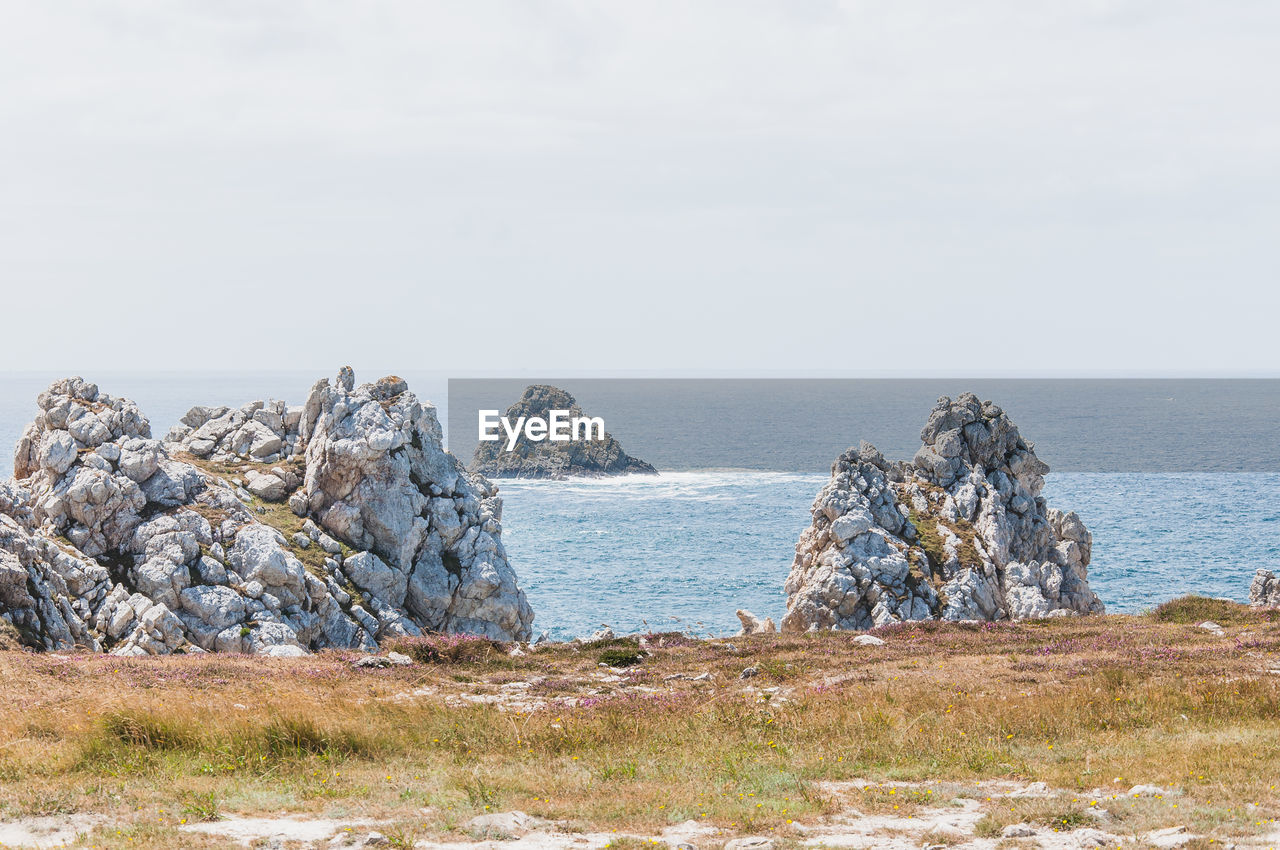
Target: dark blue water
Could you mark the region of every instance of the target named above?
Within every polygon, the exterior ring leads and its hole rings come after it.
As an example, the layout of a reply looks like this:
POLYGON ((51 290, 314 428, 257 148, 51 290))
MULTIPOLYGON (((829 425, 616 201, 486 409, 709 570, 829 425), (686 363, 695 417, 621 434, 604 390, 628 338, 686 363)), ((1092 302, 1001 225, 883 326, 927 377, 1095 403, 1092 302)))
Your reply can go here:
MULTIPOLYGON (((742 468, 789 472, 827 472, 837 454, 865 438, 891 459, 910 458, 919 446, 919 433, 937 397, 971 391, 1002 406, 1040 455, 1056 471, 1217 472, 1280 471, 1280 380, 1112 380, 954 379, 869 380, 853 379, 569 379, 548 381, 569 391, 589 415, 601 416, 628 453, 665 470, 742 468)), ((478 408, 504 409, 518 399, 528 380, 449 380, 451 448, 468 459, 475 446, 478 408)))

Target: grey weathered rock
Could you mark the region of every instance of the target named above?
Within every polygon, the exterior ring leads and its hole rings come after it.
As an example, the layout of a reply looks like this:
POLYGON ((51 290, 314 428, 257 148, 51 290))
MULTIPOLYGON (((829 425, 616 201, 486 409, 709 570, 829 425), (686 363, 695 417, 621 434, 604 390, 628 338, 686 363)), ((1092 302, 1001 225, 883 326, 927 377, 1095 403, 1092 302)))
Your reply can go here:
POLYGON ((910 463, 890 463, 869 443, 846 452, 833 464, 832 477, 813 502, 813 525, 801 534, 787 583, 788 611, 781 624, 784 631, 833 628, 863 630, 895 621, 928 619, 989 620, 1102 612, 1103 606, 1086 582, 1092 537, 1077 515, 1048 508, 1040 494, 1047 468, 1000 408, 966 393, 955 400, 940 398, 921 434, 922 446, 910 463))
POLYGON ((0 586, 23 570, 26 594, 0 593, 0 616, 12 623, 29 646, 61 650, 77 645, 129 655, 222 650, 252 651, 280 644, 306 644, 318 647, 372 645, 372 636, 362 633, 318 582, 309 586, 277 531, 266 526, 219 479, 169 457, 164 445, 151 439, 148 422, 130 401, 108 397, 78 378, 55 382, 39 399, 40 412, 18 446, 15 468, 23 477, 0 487, 0 586), (256 593, 227 571, 224 561, 251 574, 256 593), (258 564, 289 564, 290 570, 258 570, 258 564), (70 465, 65 462, 68 439, 76 457, 70 465))
POLYGON ((94 605, 101 606, 111 592, 109 571, 67 544, 62 544, 39 532, 33 522, 29 492, 10 483, 0 483, 0 617, 15 627, 24 644, 31 646, 68 649, 78 645, 96 650, 101 649, 101 639, 93 626, 94 605))
POLYGON ((1072 843, 1066 846, 1088 850, 1109 848, 1122 846, 1125 840, 1123 837, 1097 829, 1090 828, 1074 829, 1068 834, 1072 843))
POLYGON ((1251 605, 1261 607, 1280 607, 1280 579, 1275 572, 1264 569, 1258 569, 1251 583, 1249 600, 1251 605))
POLYGON ((246 489, 252 494, 266 501, 275 502, 283 500, 289 492, 284 480, 272 473, 260 473, 251 470, 246 475, 246 489))
POLYGON ((748 610, 739 609, 735 612, 742 626, 738 636, 743 636, 757 634, 773 634, 777 631, 776 626, 772 618, 766 618, 762 620, 748 610))
POLYGON ((616 636, 614 630, 606 624, 600 629, 588 636, 582 637, 581 636, 574 639, 574 643, 592 643, 607 640, 613 640, 616 636))
POLYGON ((476 816, 467 822, 467 830, 475 836, 482 838, 513 839, 522 836, 546 823, 545 821, 521 811, 510 811, 476 816))
MULTIPOLYGON (((539 478, 598 477, 634 474, 657 475, 657 470, 649 464, 626 454, 613 436, 605 432, 603 439, 584 439, 565 441, 542 440, 535 442, 522 437, 510 452, 506 450, 506 437, 496 442, 478 442, 470 469, 482 475, 500 478, 539 478)), ((548 418, 550 410, 568 410, 570 418, 585 416, 572 395, 561 389, 547 385, 532 385, 527 387, 520 400, 508 408, 504 415, 513 424, 523 417, 548 418)))
POLYGON ((245 599, 229 587, 201 585, 184 589, 180 595, 180 603, 182 610, 196 617, 200 622, 220 631, 242 620, 245 608, 245 599))
POLYGON ((96 386, 75 377, 56 382, 39 397, 40 412, 18 443, 14 465, 19 478, 0 484, 0 614, 32 648, 67 649, 77 645, 129 655, 211 651, 252 652, 286 657, 325 647, 374 648, 381 637, 419 634, 425 629, 482 633, 500 639, 527 637, 532 616, 499 541, 501 502, 487 481, 469 476, 441 448, 436 420, 402 386, 384 411, 386 381, 342 395, 319 383, 306 425, 313 444, 300 443, 305 410, 259 401, 239 409, 193 408, 165 444, 151 439, 149 424, 132 402, 101 394, 96 386), (318 513, 290 538, 262 521, 245 501, 279 499, 302 484, 299 458, 286 463, 278 456, 311 447, 302 514, 315 502, 318 513), (170 453, 242 464, 249 490, 242 490, 213 471, 174 458, 170 453), (333 554, 323 568, 308 569, 298 557, 313 544, 333 554), (411 547, 396 537, 404 529, 424 531, 411 547), (350 579, 365 596, 356 600, 338 585, 350 579), (446 512, 454 519, 436 530, 431 518, 446 512), (332 534, 365 551, 347 554, 332 534), (208 451, 192 442, 212 440, 208 451))
POLYGON ((1055 792, 1044 781, 1035 781, 1009 792, 1006 796, 1012 798, 1047 798, 1055 796, 1055 792))
POLYGON ((384 668, 396 666, 410 666, 413 662, 411 658, 398 652, 389 652, 386 656, 367 655, 352 663, 354 667, 361 668, 384 668))
POLYGON ((1130 797, 1156 797, 1173 796, 1179 793, 1176 789, 1171 790, 1161 786, 1146 784, 1140 784, 1132 786, 1126 794, 1130 797))
POLYGON ((746 837, 733 839, 725 843, 723 850, 774 850, 776 843, 773 838, 762 836, 750 836, 746 837))
POLYGON ((166 442, 177 447, 173 451, 185 451, 198 458, 224 463, 243 461, 271 462, 293 456, 302 446, 298 431, 301 409, 288 407, 283 401, 254 401, 240 408, 198 406, 191 409, 166 437, 166 442))
POLYGON ((1143 836, 1145 843, 1157 848, 1175 848, 1190 843, 1200 837, 1190 832, 1185 825, 1174 826, 1150 831, 1143 836))
MULTIPOLYGON (((455 458, 442 449, 440 426, 433 406, 418 401, 401 378, 389 377, 356 387, 352 375, 343 372, 336 386, 318 382, 305 404, 299 427, 307 435, 306 476, 301 489, 310 513, 328 534, 376 559, 358 563, 353 582, 371 596, 370 609, 387 632, 403 631, 404 619, 391 615, 402 608, 419 629, 474 633, 501 640, 528 640, 533 614, 507 560, 501 537, 501 502, 496 488, 482 476, 469 474, 455 458)), ((319 544, 330 551, 322 536, 319 544)))

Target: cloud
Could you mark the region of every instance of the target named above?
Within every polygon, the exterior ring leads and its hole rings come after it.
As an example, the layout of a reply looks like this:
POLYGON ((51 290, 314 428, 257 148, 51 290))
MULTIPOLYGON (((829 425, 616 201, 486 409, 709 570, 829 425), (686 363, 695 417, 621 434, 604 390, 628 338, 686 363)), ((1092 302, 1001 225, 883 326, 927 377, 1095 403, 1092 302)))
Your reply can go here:
POLYGON ((1070 4, 869 2, 539 2, 94 2, 20 5, 0 35, 0 271, 13 314, 39 318, 10 328, 10 368, 153 365, 211 368, 318 367, 346 358, 419 368, 763 369, 865 371, 1280 371, 1267 318, 1278 306, 1272 213, 1277 191, 1276 58, 1267 37, 1280 22, 1280 9, 1269 3, 1099 2, 1070 4))

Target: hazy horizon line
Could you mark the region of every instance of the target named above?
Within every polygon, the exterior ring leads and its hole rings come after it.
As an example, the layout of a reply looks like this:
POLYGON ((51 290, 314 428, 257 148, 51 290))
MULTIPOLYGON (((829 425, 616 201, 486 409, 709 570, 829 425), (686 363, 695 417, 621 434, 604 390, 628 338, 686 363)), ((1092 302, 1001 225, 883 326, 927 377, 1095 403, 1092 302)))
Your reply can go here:
MULTIPOLYGON (((1008 380, 1280 380, 1280 369, 1179 371, 1169 370, 1049 370, 1030 372, 1007 370, 934 370, 807 370, 785 369, 768 370, 748 369, 575 369, 453 370, 429 368, 389 369, 354 366, 357 379, 375 373, 380 377, 400 372, 452 379, 643 379, 848 380, 931 380, 935 379, 1008 380)), ((118 375, 150 374, 160 376, 205 375, 283 375, 302 374, 326 377, 337 373, 337 368, 316 368, 294 367, 251 369, 218 369, 202 367, 172 369, 108 368, 89 370, 51 367, 46 369, 22 369, 0 370, 0 375, 15 377, 118 375)))

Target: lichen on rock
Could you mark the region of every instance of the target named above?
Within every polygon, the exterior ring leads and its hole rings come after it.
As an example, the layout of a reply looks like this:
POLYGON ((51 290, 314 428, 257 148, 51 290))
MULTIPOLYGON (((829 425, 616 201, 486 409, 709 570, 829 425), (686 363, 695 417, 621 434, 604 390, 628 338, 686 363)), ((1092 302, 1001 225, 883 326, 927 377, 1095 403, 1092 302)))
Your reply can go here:
POLYGON ((921 433, 922 445, 911 462, 889 462, 868 442, 846 452, 833 465, 831 481, 819 492, 812 509, 813 524, 801 534, 786 588, 789 606, 781 629, 794 632, 815 628, 864 629, 906 619, 991 620, 1102 612, 1103 606, 1087 584, 1092 537, 1077 515, 1049 508, 1040 494, 1047 468, 999 406, 966 393, 956 399, 940 398, 921 433))

